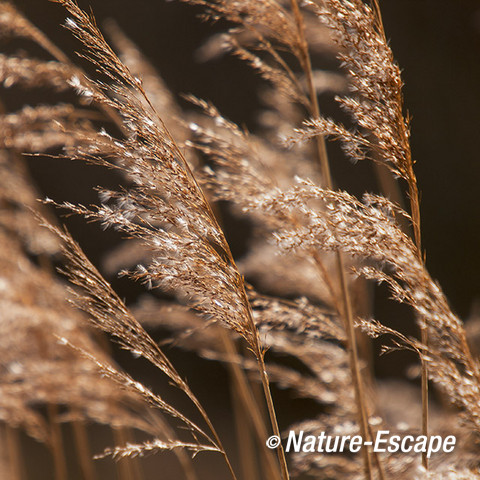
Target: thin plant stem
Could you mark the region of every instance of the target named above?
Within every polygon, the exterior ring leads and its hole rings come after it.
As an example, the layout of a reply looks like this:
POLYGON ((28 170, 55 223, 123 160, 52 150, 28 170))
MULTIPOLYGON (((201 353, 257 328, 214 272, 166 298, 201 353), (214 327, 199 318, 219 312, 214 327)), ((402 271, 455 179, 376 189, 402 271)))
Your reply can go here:
MULTIPOLYGON (((367 441, 370 439, 366 405, 365 404, 365 396, 363 382, 361 376, 360 365, 353 321, 353 315, 350 297, 346 282, 346 278, 343 255, 341 251, 336 252, 336 263, 340 281, 340 287, 343 306, 348 348, 349 362, 354 386, 355 398, 357 403, 360 429, 362 437, 367 441)), ((370 449, 364 446, 362 450, 363 454, 365 474, 368 479, 373 480, 372 463, 370 449)))
MULTIPOLYGON (((260 443, 264 443, 268 436, 268 434, 259 408, 250 388, 244 372, 239 366, 235 359, 237 352, 232 340, 224 330, 220 327, 220 334, 224 349, 229 358, 228 366, 238 388, 237 389, 245 409, 249 414, 249 416, 260 443)), ((273 478, 282 478, 279 470, 268 451, 264 456, 266 465, 273 478)))
MULTIPOLYGON (((279 426, 273 401, 271 394, 270 386, 264 360, 264 353, 260 346, 260 341, 258 337, 258 331, 253 320, 253 317, 250 305, 247 300, 245 291, 243 288, 243 294, 245 297, 245 301, 248 306, 248 312, 247 319, 250 331, 254 333, 255 341, 253 346, 254 352, 256 358, 267 407, 273 434, 279 438, 281 438, 279 426)), ((290 480, 284 449, 281 441, 276 449, 278 458, 280 465, 283 480, 290 480)))
POLYGON ((9 477, 13 480, 21 480, 26 477, 23 468, 22 463, 20 459, 21 455, 21 450, 19 437, 17 428, 14 428, 6 424, 4 427, 6 442, 6 447, 8 458, 8 465, 11 477, 9 477))
MULTIPOLYGON (((378 476, 379 480, 385 480, 385 470, 383 465, 378 454, 374 454, 373 456, 373 460, 378 471, 378 476)), ((370 438, 374 438, 374 433, 372 428, 370 424, 368 426, 369 428, 370 438)))
MULTIPOLYGON (((267 406, 269 415, 275 437, 281 438, 280 432, 277 419, 270 388, 269 381, 264 361, 263 352, 259 359, 259 367, 262 384, 267 402, 267 406)), ((290 479, 284 450, 282 443, 280 442, 277 448, 277 453, 282 471, 282 475, 285 480, 290 479)))
MULTIPOLYGON (((336 251, 336 263, 340 286, 344 320, 346 330, 349 354, 349 360, 358 412, 360 430, 362 436, 366 441, 370 438, 368 422, 368 417, 359 362, 358 351, 356 342, 352 309, 350 296, 347 285, 345 271, 345 264, 342 252, 336 251)), ((304 23, 297 0, 290 0, 298 31, 301 57, 300 61, 306 76, 310 98, 311 112, 314 118, 320 118, 320 113, 317 95, 314 87, 312 66, 305 34, 304 23)), ((320 164, 323 180, 327 188, 332 189, 333 185, 325 140, 322 135, 318 135, 315 140, 318 160, 320 164)), ((372 462, 370 448, 362 448, 363 455, 365 475, 369 480, 373 480, 372 462)))
MULTIPOLYGON (((420 215, 420 203, 416 176, 413 167, 413 162, 410 149, 408 148, 404 166, 405 171, 403 178, 407 181, 408 187, 408 195, 413 227, 413 235, 419 261, 424 265, 424 260, 422 257, 421 222, 420 215)), ((421 362, 422 417, 422 434, 427 437, 429 433, 428 376, 428 366, 422 357, 421 362)), ((371 0, 371 6, 375 17, 377 29, 386 41, 386 37, 380 10, 379 0, 371 0)), ((427 348, 428 344, 428 334, 426 326, 421 326, 421 343, 427 348)), ((408 131, 402 117, 397 123, 401 131, 402 137, 408 139, 408 131)), ((428 460, 426 452, 422 452, 422 464, 424 468, 428 469, 428 460)), ((401 91, 397 91, 397 105, 403 105, 401 91)), ((427 355, 427 349, 423 354, 427 355)), ((399 111, 399 116, 403 114, 399 111)))
MULTIPOLYGON (((415 174, 413 170, 413 162, 409 156, 408 163, 408 169, 409 173, 408 177, 409 195, 415 243, 417 248, 417 255, 420 262, 423 264, 421 240, 420 217, 419 197, 415 174)), ((422 357, 421 365, 422 415, 422 435, 428 438, 429 432, 429 404, 428 393, 429 389, 428 378, 428 367, 426 362, 422 357)), ((421 326, 421 341, 425 348, 425 355, 427 354, 428 348, 428 332, 426 326, 421 326)), ((422 466, 428 470, 429 462, 428 457, 426 452, 422 452, 422 466)))
POLYGON ((60 423, 58 421, 58 406, 50 403, 47 408, 47 412, 49 420, 50 432, 50 444, 54 465, 54 476, 55 480, 67 480, 67 469, 63 445, 62 435, 60 423))
POLYGON ((233 480, 238 480, 235 473, 228 456, 223 446, 219 436, 216 431, 211 421, 206 412, 193 394, 188 388, 188 390, 190 393, 191 397, 189 397, 193 402, 195 406, 199 412, 202 416, 205 422, 209 428, 220 451, 225 461, 233 480))
POLYGON ((253 441, 251 427, 245 420, 249 417, 249 412, 244 408, 243 403, 240 397, 239 388, 237 383, 232 377, 230 384, 231 398, 233 409, 233 414, 235 421, 235 426, 239 457, 241 464, 242 480, 259 480, 257 468, 257 457, 255 451, 255 445, 253 441))
POLYGON ((72 424, 76 447, 78 454, 79 461, 82 472, 83 478, 86 480, 95 480, 96 477, 92 461, 92 457, 89 444, 87 432, 85 427, 85 423, 81 421, 73 421, 72 424))
MULTIPOLYGON (((428 438, 429 430, 429 413, 428 392, 429 388, 428 381, 428 366, 423 358, 421 362, 422 368, 421 384, 422 386, 422 434, 428 438)), ((426 328, 422 326, 421 331, 421 338, 422 344, 428 347, 428 333, 426 328)), ((429 465, 429 461, 426 452, 422 452, 422 466, 428 470, 429 465)))

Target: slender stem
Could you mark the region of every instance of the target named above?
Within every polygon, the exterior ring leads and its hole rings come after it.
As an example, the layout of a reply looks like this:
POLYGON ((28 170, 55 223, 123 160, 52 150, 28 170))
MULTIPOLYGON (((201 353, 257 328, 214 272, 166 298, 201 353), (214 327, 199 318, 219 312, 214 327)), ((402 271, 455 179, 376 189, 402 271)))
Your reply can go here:
MULTIPOLYGON (((247 380, 243 371, 239 366, 235 358, 237 354, 234 344, 228 334, 221 327, 220 334, 224 348, 229 358, 228 364, 232 375, 238 388, 237 389, 245 409, 248 413, 253 426, 260 443, 263 444, 267 438, 268 434, 260 411, 250 388, 247 380)), ((273 478, 281 478, 280 472, 274 461, 274 457, 264 450, 265 454, 266 466, 273 478)))
MULTIPOLYGON (((413 228, 418 260, 423 264, 422 251, 420 205, 416 175, 413 168, 413 162, 410 149, 408 149, 405 163, 406 171, 405 178, 408 182, 410 209, 412 218, 413 228)), ((422 402, 422 434, 427 438, 429 433, 429 416, 428 393, 429 388, 428 381, 428 365, 422 357, 421 362, 422 373, 421 378, 422 402)), ((386 43, 386 37, 380 10, 379 0, 370 0, 380 34, 384 37, 386 43)), ((408 140, 406 142, 409 147, 408 138, 408 129, 405 124, 402 112, 398 112, 400 117, 398 124, 402 131, 402 137, 408 140)), ((421 326, 421 342, 426 348, 428 345, 428 332, 426 326, 421 326)), ((428 458, 426 452, 422 452, 422 464, 424 468, 428 470, 428 458)), ((401 90, 397 94, 397 105, 403 105, 401 90)))
MULTIPOLYGON (((413 170, 413 163, 410 155, 407 160, 408 174, 407 173, 408 180, 410 207, 411 211, 415 243, 417 248, 417 256, 419 261, 423 264, 421 239, 420 216, 419 197, 416 179, 416 176, 413 170)), ((428 393, 429 389, 428 378, 428 366, 423 357, 421 363, 422 370, 421 375, 422 407, 422 435, 428 438, 429 432, 429 404, 428 393)), ((427 349, 428 345, 428 332, 426 326, 421 326, 421 342, 427 349)), ((422 452, 422 465, 427 471, 429 462, 426 452, 422 452)))
MULTIPOLYGON (((385 480, 385 471, 383 465, 380 460, 380 458, 378 454, 374 454, 373 457, 374 462, 376 467, 378 471, 378 476, 379 480, 385 480)), ((373 430, 370 424, 368 424, 370 436, 371 440, 374 436, 373 430)))
MULTIPOLYGON (((281 439, 280 431, 278 425, 276 414, 271 394, 268 376, 266 372, 263 354, 262 352, 259 358, 258 357, 259 369, 263 388, 267 404, 268 411, 274 435, 281 439)), ((284 480, 289 480, 289 474, 284 449, 281 440, 277 449, 277 453, 282 471, 282 476, 284 480)))
POLYGON ((6 424, 5 423, 4 428, 6 440, 7 466, 9 469, 11 477, 8 477, 12 480, 21 480, 26 477, 21 460, 21 452, 20 441, 18 433, 18 429, 6 424))
POLYGON ((317 268, 319 271, 321 276, 327 287, 329 293, 333 308, 338 312, 340 312, 340 306, 338 300, 338 293, 335 289, 329 274, 318 252, 314 251, 312 254, 313 259, 317 268))
MULTIPOLYGON (((194 405, 204 420, 213 436, 213 439, 208 436, 202 431, 196 428, 199 432, 206 436, 209 441, 217 448, 224 458, 233 480, 237 480, 236 476, 227 454, 217 433, 207 413, 191 390, 187 383, 180 377, 173 366, 160 348, 156 348, 161 360, 161 361, 171 372, 175 372, 175 378, 172 376, 169 377, 174 380, 176 384, 187 396, 194 405)), ((195 426, 193 423, 191 426, 195 426)))
POLYGON ((231 377, 230 384, 231 400, 232 400, 238 451, 241 466, 242 480, 260 480, 258 476, 259 474, 257 466, 257 458, 255 445, 252 436, 252 429, 247 420, 250 414, 248 410, 244 407, 239 390, 239 386, 235 379, 231 377))
MULTIPOLYGON (((58 405, 54 403, 47 403, 47 414, 49 429, 48 445, 51 451, 54 467, 54 480, 67 480, 67 468, 62 435, 61 426, 58 420, 58 405)), ((35 331, 34 334, 36 343, 37 343, 42 355, 42 359, 49 359, 51 355, 46 338, 40 331, 35 331)), ((41 262, 44 262, 43 268, 47 271, 50 266, 48 259, 41 257, 41 262)), ((48 384, 48 392, 52 393, 54 387, 48 384)))
MULTIPOLYGON (((302 16, 297 0, 291 0, 291 4, 296 23, 299 36, 299 45, 300 61, 302 68, 305 72, 310 100, 310 104, 311 114, 316 118, 320 118, 320 113, 317 95, 314 84, 312 66, 310 56, 308 50, 308 44, 306 40, 304 24, 302 16)), ((323 180, 328 188, 332 189, 332 180, 326 147, 326 143, 323 135, 318 135, 316 138, 317 155, 320 163, 323 180)))
POLYGON ((80 466, 84 480, 95 480, 96 477, 92 461, 92 457, 89 445, 88 437, 84 422, 75 420, 72 423, 76 447, 77 448, 80 466))
MULTIPOLYGON (((367 410, 365 403, 365 397, 361 375, 359 361, 350 296, 347 285, 345 271, 345 265, 342 252, 336 251, 336 263, 339 278, 345 325, 349 351, 349 361, 354 387, 355 397, 358 409, 359 423, 361 434, 365 441, 370 439, 367 410)), ((314 87, 312 66, 305 34, 304 23, 297 0, 291 0, 291 5, 297 26, 299 37, 299 43, 300 61, 306 76, 310 99, 311 113, 316 118, 320 118, 320 113, 317 95, 314 87)), ((316 137, 317 154, 321 168, 323 180, 327 188, 332 189, 333 185, 324 136, 320 135, 316 137)), ((363 452, 365 475, 368 479, 373 480, 373 475, 370 448, 363 448, 363 452)))
MULTIPOLYGON (((271 394, 269 381, 264 362, 264 353, 261 347, 261 343, 259 338, 258 331, 254 322, 250 304, 243 285, 242 286, 244 299, 244 303, 247 307, 247 318, 246 318, 249 330, 252 333, 253 337, 251 345, 256 358, 267 407, 271 425, 274 435, 281 439, 280 431, 274 406, 273 400, 271 394)), ((283 480, 289 480, 290 476, 289 475, 284 449, 281 441, 276 449, 278 458, 280 464, 283 480)))
MULTIPOLYGON (((429 388, 428 381, 428 367, 423 357, 421 362, 422 366, 422 374, 421 378, 422 394, 422 434, 428 438, 429 432, 429 413, 428 392, 429 388)), ((428 347, 428 333, 426 328, 422 326, 421 331, 421 338, 422 344, 428 347)), ((428 470, 429 465, 429 461, 426 452, 422 452, 422 466, 428 470)))
POLYGON ((225 461, 233 480, 238 480, 231 464, 229 458, 215 429, 211 421, 206 412, 201 405, 197 399, 189 389, 190 388, 186 387, 189 393, 189 397, 201 415, 211 432, 214 438, 216 445, 219 449, 225 461))
MULTIPOLYGON (((348 288, 346 283, 346 279, 343 255, 339 250, 336 255, 337 270, 339 274, 342 300, 343 305, 348 347, 349 361, 354 388, 356 402, 358 407, 358 411, 360 431, 361 435, 365 442, 370 440, 367 410, 365 403, 365 396, 362 378, 361 377, 360 365, 356 340, 355 335, 352 308, 348 288)), ((369 480, 373 480, 372 462, 370 449, 364 446, 362 450, 364 462, 365 475, 369 480)))
POLYGON ((58 421, 58 406, 50 403, 47 408, 50 430, 50 444, 54 465, 54 476, 55 480, 67 480, 67 469, 65 457, 60 423, 58 421))

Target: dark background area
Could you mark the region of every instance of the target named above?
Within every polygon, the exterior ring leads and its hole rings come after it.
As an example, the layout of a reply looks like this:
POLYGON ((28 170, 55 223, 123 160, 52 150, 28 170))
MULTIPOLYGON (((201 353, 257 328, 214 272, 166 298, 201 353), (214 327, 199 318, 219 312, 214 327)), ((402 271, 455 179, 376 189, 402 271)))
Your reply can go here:
MULTIPOLYGON (((465 320, 479 294, 480 248, 479 156, 480 148, 480 1, 454 0, 383 0, 381 4, 385 27, 395 56, 403 71, 405 104, 412 117, 412 148, 421 194, 423 240, 429 272, 441 284, 455 311, 465 320)), ((221 25, 212 26, 197 19, 199 9, 176 2, 157 0, 91 0, 78 2, 83 9, 91 6, 99 24, 112 17, 158 69, 174 93, 191 93, 212 101, 225 116, 254 130, 260 105, 257 96, 258 80, 250 69, 234 57, 203 64, 196 62, 195 51, 212 32, 223 30, 221 25)), ((87 204, 97 202, 94 186, 114 186, 119 180, 99 168, 53 159, 28 159, 29 167, 42 193, 58 201, 65 200, 87 204)), ((217 389, 212 394, 211 385, 228 382, 225 373, 220 367, 203 368, 199 378, 196 357, 173 354, 173 362, 181 371, 185 371, 193 390, 202 398, 209 398, 210 410, 218 412, 217 423, 226 434, 232 427, 227 421, 228 394, 217 389)), ((81 47, 61 25, 66 14, 61 7, 44 0, 16 0, 15 4, 41 29, 72 58, 81 47)), ((338 156, 332 146, 334 176, 338 186, 358 194, 375 188, 373 172, 368 164, 353 165, 338 156)), ((95 263, 118 241, 118 236, 110 231, 99 233, 99 226, 86 224, 82 219, 71 219, 68 226, 95 263)), ((2 98, 11 110, 32 102, 58 101, 58 97, 12 89, 1 91, 2 98)), ((380 319, 398 325, 404 322, 405 309, 392 310, 383 291, 377 298, 375 315, 380 319)), ((240 225, 229 221, 229 236, 237 250, 241 253, 243 231, 240 225)), ((144 374, 147 384, 155 372, 146 373, 141 365, 136 373, 140 380, 144 374)), ((120 284, 121 295, 134 297, 139 290, 127 291, 126 285, 120 284)), ((290 404, 290 410, 301 409, 307 412, 310 405, 290 404)), ((384 363, 385 369, 396 368, 394 359, 384 363)), ((320 106, 328 112, 331 107, 330 99, 320 106)), ((281 418, 287 427, 290 418, 281 418)))

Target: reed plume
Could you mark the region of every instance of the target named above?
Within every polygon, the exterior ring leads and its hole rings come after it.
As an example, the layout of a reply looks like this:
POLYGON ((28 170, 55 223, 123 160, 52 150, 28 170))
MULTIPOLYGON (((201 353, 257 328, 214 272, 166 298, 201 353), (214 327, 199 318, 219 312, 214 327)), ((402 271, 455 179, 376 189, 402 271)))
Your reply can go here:
MULTIPOLYGON (((93 480, 96 475, 87 433, 89 422, 101 423, 120 433, 123 440, 94 453, 96 459, 111 457, 125 462, 157 452, 174 452, 186 479, 195 480, 198 454, 223 461, 221 477, 284 480, 291 478, 478 478, 478 456, 472 447, 480 428, 480 364, 468 345, 466 328, 425 266, 421 245, 419 195, 410 146, 410 124, 404 112, 400 71, 388 44, 377 2, 329 0, 303 2, 280 0, 184 0, 202 10, 204 18, 227 25, 227 32, 215 35, 196 51, 199 59, 213 61, 230 52, 250 66, 263 81, 258 128, 240 127, 211 102, 187 93, 179 104, 156 69, 113 21, 105 25, 112 48, 93 19, 72 0, 53 0, 67 11, 65 26, 84 46, 81 55, 96 70, 92 74, 79 67, 10 3, 0 2, 0 36, 37 44, 51 59, 35 58, 22 52, 0 54, 0 81, 4 87, 62 95, 63 103, 27 105, 0 115, 0 306, 1 316, 0 435, 8 444, 9 458, 0 459, 0 472, 12 480, 23 480, 20 429, 51 448, 55 480, 66 480, 72 468, 66 460, 62 423, 73 422, 83 478, 93 480), (376 377, 357 344, 360 330, 373 338, 390 337, 383 351, 410 350, 423 364, 423 434, 427 434, 427 375, 437 391, 454 406, 432 407, 430 430, 443 435, 453 432, 459 440, 455 453, 434 455, 429 464, 416 453, 402 454, 365 448, 358 454, 297 451, 286 457, 281 441, 275 458, 265 445, 269 433, 285 440, 281 427, 311 435, 358 435, 371 440, 379 429, 402 435, 417 435, 419 419, 404 412, 403 395, 405 388, 376 377), (35 200, 38 196, 17 152, 77 160, 105 168, 111 182, 96 189, 99 200, 94 205, 47 197, 41 206, 35 200), (240 441, 238 460, 216 419, 166 353, 171 348, 222 366, 229 377, 230 393, 240 441), (410 214, 384 195, 366 194, 360 199, 335 187, 326 142, 329 137, 340 142, 346 157, 354 162, 370 159, 387 167, 392 175, 406 182, 410 214), (366 282, 386 283, 394 300, 412 307, 422 332, 420 340, 382 324, 351 301, 366 282), (71 234, 53 218, 51 207, 121 233, 122 241, 107 252, 100 266, 91 261, 71 234), (160 392, 112 360, 118 351, 114 344, 147 361, 179 394, 178 406, 170 389, 160 392), (352 124, 322 116, 318 94, 333 93, 352 124), (244 256, 234 255, 227 223, 238 217, 249 234, 244 256), (123 281, 137 280, 143 294, 127 301, 106 278, 116 273, 123 281), (317 54, 340 58, 341 71, 324 72, 315 68, 317 54), (282 399, 308 406, 310 416, 290 415, 282 399), (403 224, 413 224, 412 240, 403 224)), ((120 474, 131 480, 144 478, 134 462, 120 474)))

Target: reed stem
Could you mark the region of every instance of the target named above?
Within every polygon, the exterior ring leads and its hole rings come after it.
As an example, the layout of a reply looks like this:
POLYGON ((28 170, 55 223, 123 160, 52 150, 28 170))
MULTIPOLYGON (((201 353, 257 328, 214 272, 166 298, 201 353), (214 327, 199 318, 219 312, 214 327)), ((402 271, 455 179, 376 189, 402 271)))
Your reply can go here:
POLYGON ((58 421, 58 406, 50 403, 47 408, 47 412, 49 420, 50 434, 50 447, 52 454, 54 466, 54 476, 55 480, 67 480, 67 469, 63 445, 62 433, 60 424, 58 421))
POLYGON ((5 424, 4 427, 6 443, 7 466, 10 470, 11 480, 22 480, 25 478, 25 474, 21 459, 21 449, 18 429, 5 424))
POLYGON ((84 480, 95 480, 96 477, 92 461, 92 457, 89 444, 85 423, 81 421, 73 421, 72 424, 76 447, 78 452, 79 462, 82 473, 84 480))
MULTIPOLYGON (((235 381, 240 398, 245 409, 249 412, 249 416, 259 441, 263 444, 267 440, 268 434, 260 410, 249 386, 248 382, 243 371, 235 360, 237 353, 234 345, 231 339, 225 331, 221 328, 221 337, 224 348, 230 360, 228 363, 231 373, 235 381)), ((266 452, 265 461, 267 467, 272 478, 282 478, 279 470, 270 452, 266 452)))
MULTIPOLYGON (((343 307, 343 314, 346 330, 349 354, 349 360, 355 394, 355 398, 358 409, 360 431, 365 442, 370 438, 369 433, 368 417, 360 369, 354 326, 352 307, 345 274, 345 264, 342 252, 336 251, 336 263, 340 286, 341 296, 343 307)), ((310 100, 311 112, 314 118, 320 118, 319 104, 313 80, 313 73, 310 56, 306 39, 303 18, 297 0, 291 0, 291 6, 295 19, 299 36, 299 43, 301 55, 301 64, 306 76, 310 100)), ((333 184, 324 136, 319 135, 315 138, 317 154, 324 183, 328 189, 333 189, 333 184)), ((366 478, 373 480, 373 475, 370 448, 362 448, 366 478)))

